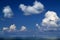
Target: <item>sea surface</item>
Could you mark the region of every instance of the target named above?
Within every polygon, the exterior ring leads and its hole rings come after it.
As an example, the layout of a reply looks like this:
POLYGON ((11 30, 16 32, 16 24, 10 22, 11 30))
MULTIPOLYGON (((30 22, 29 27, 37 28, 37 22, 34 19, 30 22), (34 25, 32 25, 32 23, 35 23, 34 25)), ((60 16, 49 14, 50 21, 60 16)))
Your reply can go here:
POLYGON ((0 40, 60 40, 60 38, 27 38, 29 37, 25 38, 19 38, 15 37, 17 38, 0 38, 0 40))

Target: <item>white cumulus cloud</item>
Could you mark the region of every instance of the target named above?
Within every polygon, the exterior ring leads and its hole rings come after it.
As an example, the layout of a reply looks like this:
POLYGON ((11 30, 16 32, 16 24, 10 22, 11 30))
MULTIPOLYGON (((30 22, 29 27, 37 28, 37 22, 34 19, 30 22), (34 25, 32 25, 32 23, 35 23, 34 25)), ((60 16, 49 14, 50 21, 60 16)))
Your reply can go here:
POLYGON ((3 27, 2 31, 13 32, 25 31, 27 31, 27 28, 25 26, 21 26, 21 29, 17 30, 19 29, 17 29, 15 24, 13 24, 8 27, 3 27))
POLYGON ((4 17, 9 18, 11 18, 13 15, 12 8, 11 10, 10 6, 6 6, 6 8, 5 6, 3 10, 4 16, 4 17))
POLYGON ((26 15, 37 14, 41 13, 44 9, 44 5, 40 2, 36 1, 33 3, 33 6, 27 6, 23 4, 20 4, 19 7, 24 13, 24 15, 26 15))
POLYGON ((57 23, 56 23, 59 18, 56 13, 57 12, 52 11, 48 11, 45 15, 45 17, 42 22, 42 25, 47 25, 58 26, 57 23))
POLYGON ((20 30, 21 31, 26 31, 26 27, 24 26, 22 26, 20 30))
POLYGON ((36 26, 39 30, 40 31, 47 31, 52 30, 57 31, 55 30, 60 30, 60 19, 57 14, 56 12, 52 11, 48 11, 45 13, 45 17, 42 19, 42 23, 39 25, 40 24, 36 24, 36 26))
POLYGON ((15 24, 13 24, 8 27, 3 27, 3 29, 1 30, 9 32, 14 31, 16 31, 16 27, 15 24))
POLYGON ((45 17, 42 21, 42 27, 43 25, 46 29, 47 30, 58 30, 56 29, 60 26, 57 24, 57 22, 59 19, 59 18, 56 13, 57 12, 52 11, 48 11, 47 13, 46 11, 45 17))
POLYGON ((9 30, 11 31, 15 31, 16 29, 16 28, 15 24, 14 24, 10 26, 9 30))

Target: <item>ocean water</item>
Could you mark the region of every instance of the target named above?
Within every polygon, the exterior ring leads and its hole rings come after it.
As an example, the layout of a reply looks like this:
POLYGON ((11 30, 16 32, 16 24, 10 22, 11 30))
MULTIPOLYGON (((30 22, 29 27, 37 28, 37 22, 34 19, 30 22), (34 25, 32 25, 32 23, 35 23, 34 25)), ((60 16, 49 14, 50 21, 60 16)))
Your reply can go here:
POLYGON ((60 38, 30 38, 26 37, 28 38, 0 38, 0 40, 60 40, 60 38))

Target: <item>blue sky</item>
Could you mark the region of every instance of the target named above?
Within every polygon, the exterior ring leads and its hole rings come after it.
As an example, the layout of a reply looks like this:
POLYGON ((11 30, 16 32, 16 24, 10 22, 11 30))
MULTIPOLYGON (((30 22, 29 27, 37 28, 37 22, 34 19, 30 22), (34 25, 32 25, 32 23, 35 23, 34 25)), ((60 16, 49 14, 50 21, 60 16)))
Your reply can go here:
MULTIPOLYGON (((46 31, 47 30, 47 31, 51 31, 51 30, 53 31, 54 30, 54 31, 59 31, 59 29, 58 28, 60 28, 59 26, 60 26, 60 23, 57 22, 60 22, 60 0, 0 0, 0 31, 1 31, 0 35, 2 34, 4 36, 4 35, 6 36, 7 35, 9 36, 10 35, 11 36, 11 35, 20 35, 21 36, 21 34, 24 34, 27 35, 28 34, 28 35, 41 35, 41 34, 44 35, 45 34, 45 32, 41 32, 41 31, 46 31), (47 29, 45 30, 45 29, 47 29), (54 29, 52 30, 52 29, 54 29), (37 33, 35 34, 35 33, 37 33), (56 27, 55 26, 56 26, 56 27), (55 29, 56 29, 56 30, 55 29), (16 33, 17 32, 17 33, 16 33), (41 32, 41 33, 40 32, 41 32), (43 34, 42 34, 43 33, 43 34)), ((58 32, 58 34, 54 32, 53 33, 55 33, 54 35, 59 35, 59 32, 58 32)), ((48 33, 46 32, 46 34, 50 35, 48 34, 49 32, 48 33)), ((50 33, 52 35, 52 32, 50 33)), ((22 36, 23 36, 23 35, 22 36)))

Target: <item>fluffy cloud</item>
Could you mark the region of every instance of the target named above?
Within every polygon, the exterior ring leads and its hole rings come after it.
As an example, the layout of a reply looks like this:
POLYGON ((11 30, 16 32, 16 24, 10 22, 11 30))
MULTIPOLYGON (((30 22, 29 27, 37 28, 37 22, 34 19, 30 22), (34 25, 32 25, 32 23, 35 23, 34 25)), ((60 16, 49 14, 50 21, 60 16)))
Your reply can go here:
POLYGON ((3 31, 9 31, 7 32, 16 31, 16 27, 14 23, 13 26, 12 24, 9 28, 7 27, 3 27, 3 31))
POLYGON ((11 31, 15 31, 16 29, 16 28, 15 24, 14 24, 10 26, 9 30, 11 31))
POLYGON ((45 17, 42 21, 42 27, 43 25, 46 29, 47 30, 57 30, 59 26, 57 23, 57 22, 59 19, 59 18, 56 13, 57 12, 52 11, 48 11, 47 13, 46 11, 45 17))
POLYGON ((33 4, 33 6, 27 6, 23 4, 20 4, 19 7, 24 13, 24 15, 26 15, 37 14, 41 13, 44 9, 44 5, 41 3, 37 1, 36 0, 33 4))
POLYGON ((58 26, 58 24, 56 23, 59 18, 56 13, 57 12, 52 11, 48 11, 45 15, 45 17, 42 22, 42 25, 46 25, 51 26, 49 25, 54 26, 58 26))
POLYGON ((9 32, 14 32, 25 31, 27 30, 25 26, 21 26, 21 29, 19 30, 16 29, 16 25, 15 24, 11 24, 13 25, 10 25, 9 29, 8 27, 3 27, 3 29, 1 30, 9 32))
POLYGON ((20 30, 21 31, 26 31, 26 27, 24 26, 22 26, 20 30))
POLYGON ((10 7, 11 6, 6 6, 6 8, 5 6, 3 10, 4 16, 4 17, 9 18, 11 18, 13 15, 13 13, 10 7))
POLYGON ((40 24, 36 24, 36 27, 40 30, 38 31, 43 31, 54 30, 55 31, 56 30, 60 30, 60 19, 56 13, 57 12, 52 11, 48 11, 47 13, 46 11, 45 17, 42 21, 42 24, 38 25, 40 24))

